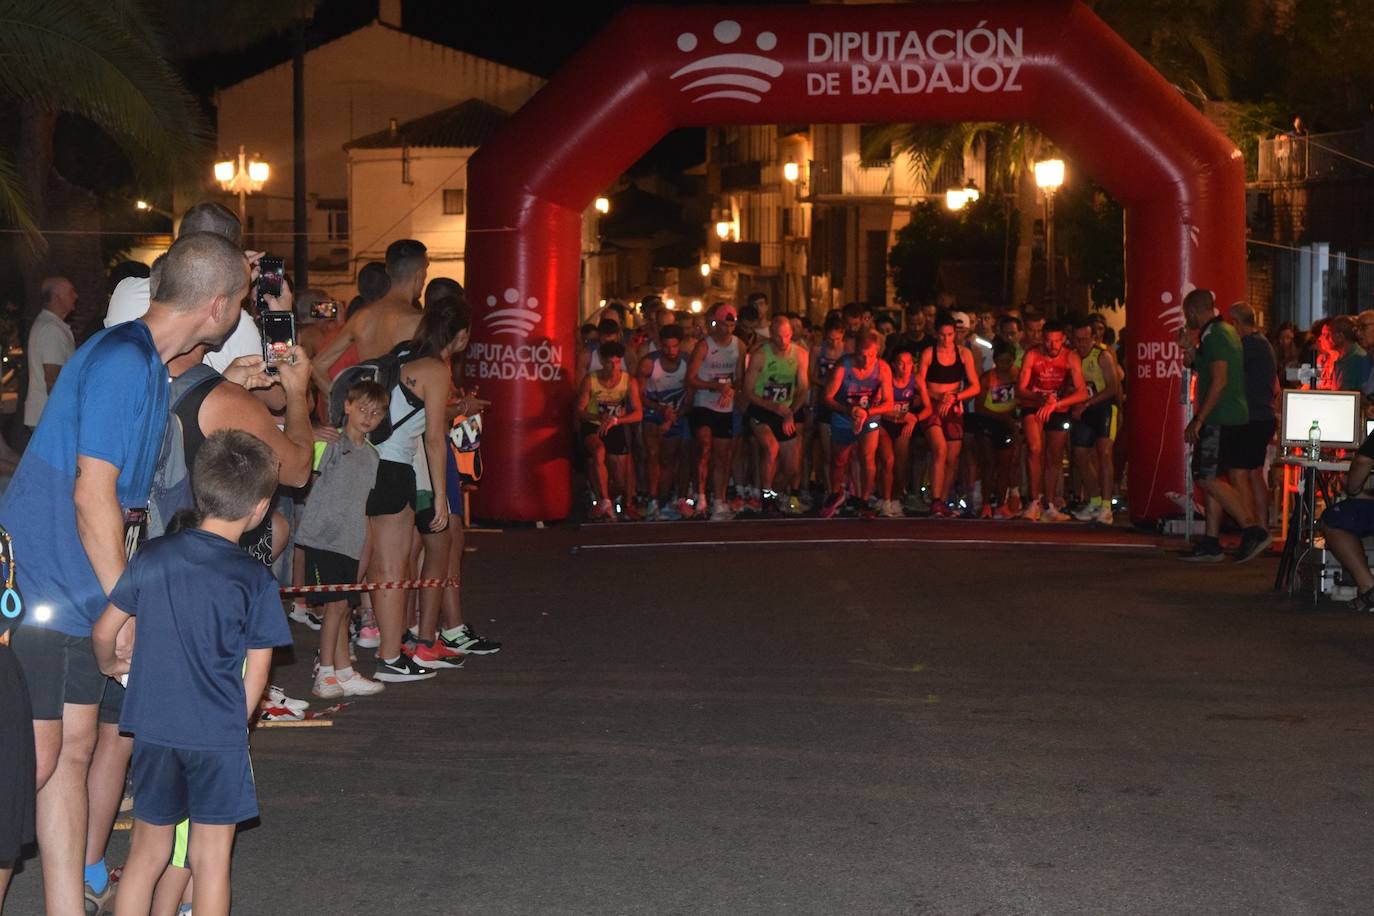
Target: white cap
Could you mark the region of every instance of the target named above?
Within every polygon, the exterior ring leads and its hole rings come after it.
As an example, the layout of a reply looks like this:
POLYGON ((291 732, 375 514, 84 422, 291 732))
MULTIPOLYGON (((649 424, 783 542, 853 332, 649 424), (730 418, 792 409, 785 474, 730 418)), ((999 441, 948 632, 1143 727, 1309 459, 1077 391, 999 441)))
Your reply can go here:
POLYGON ((111 297, 103 326, 107 328, 140 318, 148 311, 150 304, 150 278, 127 277, 118 284, 111 297))

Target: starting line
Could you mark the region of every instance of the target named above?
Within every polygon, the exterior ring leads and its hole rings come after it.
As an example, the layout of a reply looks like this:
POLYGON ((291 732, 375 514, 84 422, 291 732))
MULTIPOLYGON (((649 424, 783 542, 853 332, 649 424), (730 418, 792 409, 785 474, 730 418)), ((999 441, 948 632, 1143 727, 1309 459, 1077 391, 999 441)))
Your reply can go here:
POLYGON ((1075 540, 953 538, 935 539, 886 537, 882 538, 820 538, 707 540, 689 541, 665 541, 580 545, 571 549, 574 554, 583 551, 683 547, 721 547, 737 545, 750 546, 905 545, 925 544, 939 547, 970 546, 1041 547, 1076 548, 1086 550, 1155 551, 1161 549, 1155 544, 1129 542, 1087 542, 1075 540))

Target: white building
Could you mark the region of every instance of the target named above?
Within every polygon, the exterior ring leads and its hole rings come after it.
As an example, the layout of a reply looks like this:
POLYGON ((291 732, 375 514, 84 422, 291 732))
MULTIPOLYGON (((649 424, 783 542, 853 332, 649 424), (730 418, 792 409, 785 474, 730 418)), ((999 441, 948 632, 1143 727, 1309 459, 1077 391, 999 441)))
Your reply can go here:
MULTIPOLYGON (((351 294, 357 265, 378 255, 392 239, 430 233, 435 251, 451 262, 460 262, 464 235, 443 219, 444 189, 461 190, 466 186, 445 184, 442 179, 473 152, 465 147, 411 149, 377 145, 392 128, 425 131, 426 116, 454 121, 455 111, 472 102, 487 107, 457 113, 488 123, 493 111, 510 113, 522 106, 545 82, 537 76, 412 36, 400 29, 400 0, 382 0, 379 20, 305 53, 305 148, 310 251, 311 282, 345 298, 351 294), (406 158, 410 181, 400 180, 406 158)), ((293 235, 292 65, 288 61, 218 92, 218 146, 224 154, 236 154, 240 146, 270 164, 271 176, 263 190, 247 199, 249 241, 291 260, 293 235)), ((454 179, 465 179, 465 168, 454 179)))

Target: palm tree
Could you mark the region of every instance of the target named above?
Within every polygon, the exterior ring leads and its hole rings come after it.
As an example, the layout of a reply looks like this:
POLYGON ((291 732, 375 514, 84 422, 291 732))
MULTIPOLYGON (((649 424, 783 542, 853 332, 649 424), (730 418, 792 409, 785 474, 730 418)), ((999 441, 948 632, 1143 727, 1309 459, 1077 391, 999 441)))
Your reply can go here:
MULTIPOLYGON (((872 143, 910 154, 915 168, 933 176, 953 157, 962 157, 981 144, 987 152, 987 192, 1004 194, 1016 210, 1019 230, 1014 262, 1011 303, 1021 303, 1028 299, 1031 274, 1033 229, 1040 204, 1031 166, 1053 147, 1049 140, 1037 130, 1024 123, 972 122, 949 125, 892 125, 888 130, 874 133, 872 143)), ((1149 62, 1197 103, 1203 97, 1225 97, 1229 92, 1229 65, 1211 36, 1219 33, 1226 0, 1088 0, 1089 5, 1149 62)))

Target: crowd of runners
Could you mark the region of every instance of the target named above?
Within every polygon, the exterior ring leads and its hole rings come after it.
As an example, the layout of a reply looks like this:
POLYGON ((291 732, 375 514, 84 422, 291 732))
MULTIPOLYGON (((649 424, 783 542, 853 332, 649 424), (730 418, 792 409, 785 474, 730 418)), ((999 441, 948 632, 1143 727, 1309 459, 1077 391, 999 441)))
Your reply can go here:
MULTIPOLYGON (((239 219, 219 204, 201 204, 183 215, 175 244, 149 270, 133 272, 114 288, 103 329, 50 368, 29 440, 0 503, 0 611, 0 770, 0 905, 17 857, 36 838, 48 912, 105 912, 114 890, 104 851, 130 773, 135 833, 115 904, 116 914, 227 913, 233 826, 258 814, 244 726, 257 718, 299 718, 305 705, 268 685, 273 649, 293 642, 287 616, 318 632, 318 644, 297 648, 315 656, 313 694, 327 700, 375 695, 390 685, 424 680, 502 648, 464 623, 460 587, 463 555, 461 448, 487 404, 454 384, 471 322, 462 287, 448 278, 427 279, 428 255, 420 242, 400 239, 358 275, 359 294, 344 310, 317 291, 271 293, 260 276, 261 252, 243 251, 239 219), (266 351, 255 311, 295 314, 291 338, 266 351), (356 586, 283 600, 283 588, 303 586, 356 586)), ((60 321, 68 283, 44 283, 45 307, 60 321)))
POLYGON ((753 293, 742 308, 720 301, 703 315, 670 310, 657 295, 644 298, 635 317, 621 303, 608 303, 583 329, 575 418, 588 482, 591 520, 731 519, 743 515, 834 515, 968 517, 1112 523, 1122 465, 1117 450, 1125 394, 1114 330, 1096 313, 1059 323, 1031 309, 959 311, 952 300, 907 307, 901 321, 857 303, 829 313, 819 328, 798 314, 770 314, 767 297, 753 293))

